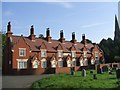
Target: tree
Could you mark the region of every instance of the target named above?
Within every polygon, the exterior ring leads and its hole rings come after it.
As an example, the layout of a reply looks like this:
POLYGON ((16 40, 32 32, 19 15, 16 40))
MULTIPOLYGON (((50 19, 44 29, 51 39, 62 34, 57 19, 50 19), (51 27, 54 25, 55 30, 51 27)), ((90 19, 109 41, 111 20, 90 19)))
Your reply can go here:
POLYGON ((115 56, 114 58, 115 62, 120 62, 120 56, 115 56))
POLYGON ((43 34, 39 34, 39 38, 44 39, 45 38, 43 34))

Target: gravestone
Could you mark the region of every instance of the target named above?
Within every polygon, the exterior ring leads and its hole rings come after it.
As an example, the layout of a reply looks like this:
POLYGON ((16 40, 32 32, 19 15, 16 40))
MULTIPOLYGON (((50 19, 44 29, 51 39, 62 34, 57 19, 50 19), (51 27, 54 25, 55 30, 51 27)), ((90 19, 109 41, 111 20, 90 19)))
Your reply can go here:
POLYGON ((112 69, 111 69, 108 71, 110 75, 111 73, 112 75, 112 69))
POLYGON ((103 66, 102 68, 103 72, 109 71, 108 70, 108 66, 103 66))
POLYGON ((102 74, 103 72, 101 68, 97 68, 97 72, 98 74, 102 74))
POLYGON ((116 72, 116 77, 119 78, 120 78, 120 69, 117 69, 116 72))
POLYGON ((70 69, 70 74, 73 75, 74 75, 74 68, 72 66, 70 69))
POLYGON ((93 74, 93 79, 95 79, 96 81, 97 77, 96 74, 93 74))
POLYGON ((84 68, 82 71, 82 76, 85 77, 86 75, 86 70, 84 68))
POLYGON ((93 74, 93 71, 90 71, 90 74, 93 74))

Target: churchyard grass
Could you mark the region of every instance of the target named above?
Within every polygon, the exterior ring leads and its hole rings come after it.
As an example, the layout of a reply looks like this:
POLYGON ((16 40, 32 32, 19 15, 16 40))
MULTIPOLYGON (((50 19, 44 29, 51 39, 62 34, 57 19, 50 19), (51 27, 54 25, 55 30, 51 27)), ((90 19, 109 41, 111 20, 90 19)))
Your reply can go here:
POLYGON ((108 72, 105 72, 101 74, 97 74, 96 73, 93 69, 93 73, 90 73, 90 70, 86 70, 86 76, 84 77, 81 75, 82 71, 75 72, 74 75, 66 74, 56 74, 49 77, 47 77, 37 81, 32 84, 32 88, 120 88, 120 79, 118 79, 116 78, 116 74, 114 71, 112 74, 108 74, 108 72), (96 74, 97 77, 97 79, 93 79, 93 74, 96 74))

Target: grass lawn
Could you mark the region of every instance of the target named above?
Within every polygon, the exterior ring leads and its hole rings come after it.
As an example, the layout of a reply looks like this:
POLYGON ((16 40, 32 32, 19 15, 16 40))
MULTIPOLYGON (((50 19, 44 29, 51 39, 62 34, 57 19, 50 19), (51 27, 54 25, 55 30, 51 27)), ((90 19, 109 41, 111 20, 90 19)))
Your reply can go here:
MULTIPOLYGON (((104 72, 103 74, 97 74, 97 80, 94 80, 93 77, 93 73, 92 75, 88 69, 86 72, 86 77, 82 77, 81 75, 81 71, 75 72, 75 74, 74 75, 66 74, 59 74, 53 75, 49 77, 47 77, 37 81, 32 84, 32 88, 120 88, 120 79, 116 79, 116 74, 114 71, 112 75, 108 74, 108 72, 104 72)), ((94 71, 93 71, 94 73, 96 72, 94 71)))

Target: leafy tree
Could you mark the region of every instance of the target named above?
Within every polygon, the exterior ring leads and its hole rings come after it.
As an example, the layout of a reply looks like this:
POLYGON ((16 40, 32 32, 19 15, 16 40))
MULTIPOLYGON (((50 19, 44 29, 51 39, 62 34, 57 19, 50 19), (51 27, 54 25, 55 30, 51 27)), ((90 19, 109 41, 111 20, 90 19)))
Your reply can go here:
POLYGON ((120 56, 116 56, 114 57, 115 61, 116 62, 120 62, 120 56))
POLYGON ((45 38, 43 34, 39 34, 39 38, 44 39, 45 38))

